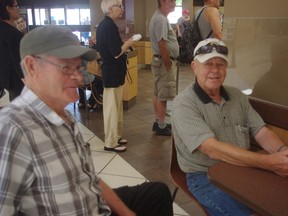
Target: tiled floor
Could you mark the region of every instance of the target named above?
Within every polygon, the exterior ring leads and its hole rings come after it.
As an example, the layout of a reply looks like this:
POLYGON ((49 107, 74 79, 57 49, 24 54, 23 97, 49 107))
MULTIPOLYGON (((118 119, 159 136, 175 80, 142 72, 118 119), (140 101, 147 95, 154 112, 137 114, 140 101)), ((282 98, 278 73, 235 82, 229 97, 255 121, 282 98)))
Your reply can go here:
MULTIPOLYGON (((123 133, 124 138, 128 139, 127 151, 116 156, 101 172, 101 174, 106 181, 114 186, 122 185, 140 182, 146 179, 150 181, 161 181, 167 184, 172 192, 175 187, 169 175, 169 167, 171 152, 170 137, 156 136, 152 131, 152 124, 154 120, 154 115, 152 105, 152 96, 153 86, 151 68, 147 67, 138 71, 138 93, 136 103, 124 111, 124 129, 123 133), (121 158, 125 160, 120 163, 116 163, 113 161, 121 158), (134 169, 133 173, 140 173, 132 176, 129 171, 134 169), (115 165, 115 171, 111 171, 115 165)), ((87 120, 85 110, 74 109, 72 104, 67 107, 75 116, 82 123, 97 136, 100 140, 104 140, 103 123, 103 115, 101 110, 93 111, 89 112, 90 120, 87 120)), ((175 202, 188 213, 181 212, 181 215, 191 215, 202 216, 201 212, 194 205, 186 194, 179 190, 176 197, 175 202)), ((194 76, 189 65, 180 67, 179 84, 179 92, 194 80, 194 76)), ((100 164, 96 164, 97 171, 101 170, 102 164, 112 158, 111 153, 103 153, 103 145, 96 137, 89 142, 97 142, 95 155, 102 158, 98 160, 100 164), (108 155, 107 157, 103 155, 108 155)), ((169 103, 167 108, 171 108, 171 103, 169 103)), ((174 212, 179 214, 178 211, 174 212)))
MULTIPOLYGON (((149 180, 142 175, 119 155, 111 152, 107 152, 103 151, 103 141, 99 139, 96 135, 82 124, 81 125, 81 130, 85 141, 90 143, 92 156, 94 161, 95 170, 107 184, 113 188, 118 187, 125 185, 129 185, 130 186, 142 183, 149 180)), ((188 216, 188 214, 183 210, 176 204, 174 204, 174 215, 188 216)))

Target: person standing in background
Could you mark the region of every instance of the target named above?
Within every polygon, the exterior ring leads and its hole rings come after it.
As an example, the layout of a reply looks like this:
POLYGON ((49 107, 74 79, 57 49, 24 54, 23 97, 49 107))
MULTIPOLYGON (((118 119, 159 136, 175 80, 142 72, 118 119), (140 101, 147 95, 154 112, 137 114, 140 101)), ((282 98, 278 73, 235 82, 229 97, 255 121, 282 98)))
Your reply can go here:
MULTIPOLYGON (((219 9, 221 2, 221 0, 204 0, 205 3, 203 12, 200 16, 198 21, 200 32, 203 39, 207 38, 207 37, 210 33, 212 30, 212 34, 208 37, 212 38, 216 38, 220 40, 224 39, 223 38, 221 21, 219 9)), ((199 15, 199 14, 203 8, 200 8, 195 14, 195 21, 199 15)))
POLYGON ((176 91, 177 59, 179 55, 179 46, 177 40, 176 35, 167 17, 169 13, 174 11, 176 5, 175 0, 157 0, 158 4, 158 8, 153 15, 150 22, 149 29, 153 56, 152 61, 151 68, 153 73, 154 81, 154 88, 153 105, 155 116, 155 121, 153 125, 152 130, 156 132, 157 135, 170 136, 171 134, 171 124, 168 124, 165 119, 167 101, 172 100, 176 95, 176 91))
POLYGON ((186 27, 190 21, 190 14, 189 10, 185 9, 183 9, 182 12, 182 17, 179 18, 176 25, 177 35, 178 42, 180 43, 179 40, 180 37, 180 40, 186 27))
POLYGON ((122 152, 126 151, 126 148, 127 140, 122 138, 123 120, 123 104, 122 100, 123 94, 123 86, 125 82, 125 78, 127 69, 126 60, 127 62, 127 57, 125 53, 127 49, 135 44, 135 43, 131 38, 123 43, 119 33, 117 25, 115 23, 116 20, 121 18, 124 12, 124 8, 121 0, 102 0, 101 4, 101 8, 105 16, 97 28, 96 37, 96 49, 100 54, 102 62, 101 71, 102 69, 102 79, 104 88, 103 97, 103 110, 104 122, 105 144, 104 150, 107 151, 122 152))
POLYGON ((19 6, 16 0, 2 0, 0 4, 0 58, 0 87, 6 89, 9 93, 9 97, 10 101, 11 101, 21 94, 24 84, 22 81, 23 75, 20 65, 20 56, 19 52, 20 42, 24 34, 18 30, 15 26, 14 22, 20 18, 20 11, 19 6))
POLYGON ((24 16, 20 16, 20 18, 15 21, 15 24, 18 30, 22 32, 24 34, 28 33, 27 32, 27 27, 26 18, 25 20, 24 16))

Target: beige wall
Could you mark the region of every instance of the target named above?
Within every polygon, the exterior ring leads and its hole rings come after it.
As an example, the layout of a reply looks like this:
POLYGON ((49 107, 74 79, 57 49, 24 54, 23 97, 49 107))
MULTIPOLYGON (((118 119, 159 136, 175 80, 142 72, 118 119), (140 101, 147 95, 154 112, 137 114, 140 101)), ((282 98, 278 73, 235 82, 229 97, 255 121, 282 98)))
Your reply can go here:
POLYGON ((231 85, 250 93, 255 97, 283 105, 288 106, 288 99, 287 95, 288 89, 288 78, 287 74, 288 62, 288 15, 287 11, 288 5, 288 1, 284 0, 271 1, 269 0, 255 0, 251 1, 245 0, 227 0, 225 3, 224 15, 225 13, 224 24, 224 41, 229 47, 229 56, 230 62, 226 84, 231 85))

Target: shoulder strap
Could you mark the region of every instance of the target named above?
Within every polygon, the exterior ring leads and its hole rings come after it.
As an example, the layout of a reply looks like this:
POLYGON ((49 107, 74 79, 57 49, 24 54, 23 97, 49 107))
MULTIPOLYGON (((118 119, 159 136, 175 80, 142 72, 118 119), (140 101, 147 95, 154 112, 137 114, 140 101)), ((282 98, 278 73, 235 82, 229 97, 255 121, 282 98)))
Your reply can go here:
POLYGON ((202 13, 206 7, 204 6, 201 10, 195 21, 195 22, 199 22, 198 21, 202 13))
MULTIPOLYGON (((196 21, 194 22, 198 22, 199 19, 202 13, 206 7, 204 6, 197 17, 196 21)), ((213 31, 211 30, 209 34, 208 34, 206 38, 203 39, 205 39, 209 38, 211 35, 213 31)))

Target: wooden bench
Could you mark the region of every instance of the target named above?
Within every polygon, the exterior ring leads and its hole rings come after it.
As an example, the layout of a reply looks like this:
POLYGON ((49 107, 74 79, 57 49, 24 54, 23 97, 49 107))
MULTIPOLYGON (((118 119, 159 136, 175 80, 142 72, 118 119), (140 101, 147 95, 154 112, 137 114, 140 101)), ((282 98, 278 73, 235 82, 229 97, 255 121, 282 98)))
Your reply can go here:
MULTIPOLYGON (((267 124, 267 127, 273 131, 282 139, 285 144, 288 144, 288 107, 282 106, 281 105, 269 102, 259 99, 251 97, 249 97, 249 100, 252 106, 260 115, 267 124)), ((255 151, 260 150, 261 150, 261 148, 257 142, 253 139, 251 141, 251 150, 255 151)))

